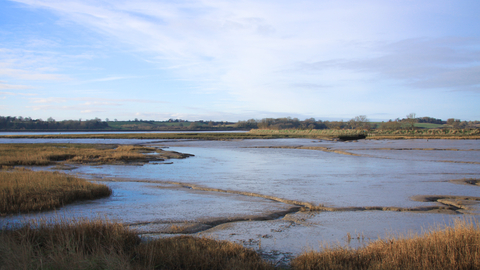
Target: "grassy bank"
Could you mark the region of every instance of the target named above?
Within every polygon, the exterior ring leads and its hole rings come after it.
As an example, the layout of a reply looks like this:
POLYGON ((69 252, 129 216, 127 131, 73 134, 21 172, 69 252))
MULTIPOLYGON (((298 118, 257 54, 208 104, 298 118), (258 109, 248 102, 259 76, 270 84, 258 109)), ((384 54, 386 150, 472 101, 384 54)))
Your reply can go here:
POLYGON ((384 130, 378 129, 369 131, 350 129, 327 129, 291 130, 287 129, 283 130, 254 129, 245 133, 207 133, 139 133, 117 134, 112 133, 98 134, 68 134, 46 135, 8 135, 0 136, 0 138, 52 138, 59 139, 63 138, 68 139, 84 138, 99 139, 176 139, 199 140, 224 140, 247 139, 261 139, 294 138, 333 139, 345 136, 367 135, 367 139, 480 139, 480 129, 428 129, 406 130, 384 130))
POLYGON ((0 166, 14 166, 18 165, 33 166, 51 165, 57 162, 62 162, 76 164, 110 164, 134 162, 147 162, 153 159, 158 160, 174 158, 184 158, 191 155, 148 147, 125 145, 124 146, 92 144, 0 144, 0 166), (157 155, 146 155, 143 153, 157 153, 157 155))
POLYGON ((480 226, 464 221, 457 221, 453 227, 448 227, 442 230, 430 231, 423 236, 411 238, 393 238, 382 240, 378 240, 365 247, 357 249, 350 249, 341 247, 333 248, 327 248, 321 252, 306 252, 294 259, 291 263, 294 269, 304 270, 305 269, 480 269, 480 226))
POLYGON ((123 269, 273 269, 270 265, 261 259, 257 253, 238 244, 222 241, 217 241, 205 238, 196 238, 183 236, 146 242, 141 242, 135 232, 128 229, 123 225, 106 221, 76 221, 72 222, 63 222, 50 227, 46 223, 27 226, 14 230, 5 230, 0 233, 0 269, 123 269))
POLYGON ((480 129, 421 129, 417 130, 393 130, 395 131, 387 130, 375 130, 368 133, 368 138, 371 139, 480 139, 480 129))
POLYGON ((0 173, 0 216, 8 214, 13 214, 54 209, 75 201, 93 199, 109 196, 113 192, 105 185, 92 183, 85 180, 61 173, 55 172, 20 170, 7 171, 3 170, 0 173))
MULTIPOLYGON (((54 209, 75 201, 93 199, 109 196, 112 192, 107 186, 92 183, 85 180, 64 174, 53 172, 21 170, 0 170, 0 215, 49 210, 54 209)), ((147 162, 151 160, 163 160, 173 158, 184 158, 192 155, 148 147, 125 145, 126 146, 83 144, 0 144, 0 167, 9 168, 20 165, 27 166, 40 166, 58 163, 83 164, 123 164, 131 162, 147 162), (145 155, 145 153, 156 153, 156 155, 145 155)))
POLYGON ((378 129, 369 131, 344 129, 336 130, 332 129, 314 130, 263 130, 259 129, 250 131, 249 134, 271 136, 286 136, 303 138, 331 139, 346 136, 353 136, 363 134, 367 135, 367 139, 480 139, 480 130, 478 129, 471 130, 459 129, 429 129, 407 130, 382 130, 378 129))
MULTIPOLYGON (((79 220, 81 221, 60 222, 55 225, 48 225, 44 222, 30 224, 14 230, 4 230, 0 232, 0 269, 274 269, 271 264, 261 259, 257 253, 234 243, 203 238, 184 236, 141 242, 135 232, 120 224, 99 220, 93 221, 79 220)), ((480 227, 471 222, 459 221, 452 227, 429 232, 423 236, 403 239, 395 238, 376 241, 360 249, 336 248, 327 248, 321 252, 306 252, 293 259, 291 263, 291 269, 451 269, 480 269, 480 227)))
POLYGON ((117 134, 113 133, 97 134, 69 134, 47 135, 8 135, 0 136, 0 138, 54 138, 58 139, 63 138, 74 139, 79 138, 102 139, 176 139, 199 140, 227 140, 242 139, 287 138, 291 136, 287 134, 285 135, 276 136, 265 134, 251 134, 243 132, 236 133, 232 132, 224 133, 174 133, 140 133, 135 133, 117 134))

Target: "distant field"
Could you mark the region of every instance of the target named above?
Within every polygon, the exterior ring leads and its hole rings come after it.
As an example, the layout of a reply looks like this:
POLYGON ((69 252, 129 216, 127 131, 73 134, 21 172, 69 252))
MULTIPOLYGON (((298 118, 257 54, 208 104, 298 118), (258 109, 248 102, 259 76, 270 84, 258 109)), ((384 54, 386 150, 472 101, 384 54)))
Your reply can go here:
MULTIPOLYGON (((419 128, 430 129, 442 128, 446 126, 443 124, 424 123, 415 123, 415 127, 419 128)), ((382 123, 383 122, 372 122, 370 123, 374 125, 374 128, 380 128, 382 123)))
POLYGON ((431 129, 431 128, 435 129, 436 128, 440 128, 445 126, 444 124, 440 124, 426 123, 417 123, 416 122, 415 127, 431 129))
POLYGON ((210 123, 205 121, 203 122, 193 122, 189 121, 179 122, 157 121, 107 121, 109 128, 117 130, 155 130, 170 129, 174 130, 181 129, 218 129, 233 128, 234 124, 220 124, 216 123, 208 124, 210 123))
MULTIPOLYGON (((109 121, 107 122, 110 128, 120 129, 125 126, 134 126, 132 125, 140 126, 161 127, 161 126, 176 127, 187 127, 193 122, 168 122, 148 121, 109 121)), ((198 123, 196 124, 203 125, 207 125, 207 123, 198 123)))

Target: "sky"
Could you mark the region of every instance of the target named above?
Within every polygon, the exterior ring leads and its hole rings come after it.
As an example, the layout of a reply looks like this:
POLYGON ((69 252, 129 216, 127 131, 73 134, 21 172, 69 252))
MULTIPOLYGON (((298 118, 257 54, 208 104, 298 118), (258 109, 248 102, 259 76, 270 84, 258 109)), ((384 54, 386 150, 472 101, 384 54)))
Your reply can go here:
POLYGON ((171 119, 229 121, 286 117, 323 120, 346 120, 365 114, 370 120, 379 121, 406 117, 409 113, 443 119, 480 120, 480 0, 449 0, 335 0, 248 0, 228 1, 206 0, 0 0, 0 115, 62 120, 75 119, 161 120, 171 119))

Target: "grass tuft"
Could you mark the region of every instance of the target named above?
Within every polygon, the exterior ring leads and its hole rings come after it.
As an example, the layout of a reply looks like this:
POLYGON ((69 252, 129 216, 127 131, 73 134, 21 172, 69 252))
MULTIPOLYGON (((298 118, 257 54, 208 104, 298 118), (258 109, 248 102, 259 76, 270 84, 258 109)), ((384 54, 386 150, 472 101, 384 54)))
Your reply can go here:
POLYGON ((352 249, 341 247, 326 247, 322 252, 311 251, 303 253, 291 262, 292 267, 297 270, 310 269, 480 269, 480 226, 464 220, 457 220, 453 227, 437 230, 431 230, 421 237, 405 238, 390 238, 373 242, 365 247, 357 249, 352 249))
POLYGON ((0 232, 0 269, 7 269, 274 269, 270 264, 262 260, 257 253, 238 244, 224 241, 217 241, 206 238, 198 238, 187 236, 153 240, 148 242, 141 242, 135 232, 120 224, 102 220, 89 221, 85 220, 64 222, 50 226, 46 221, 38 224, 28 224, 21 228, 14 230, 5 230, 0 232))
MULTIPOLYGON (((67 221, 63 220, 55 223, 43 221, 27 224, 20 228, 0 231, 0 269, 274 269, 271 264, 261 259, 257 253, 238 244, 204 238, 185 236, 152 240, 143 243, 134 231, 121 224, 102 220, 77 220, 67 221)), ((471 221, 459 220, 451 227, 429 231, 424 235, 411 238, 390 238, 373 242, 363 248, 355 249, 340 247, 327 247, 321 252, 310 251, 302 254, 291 261, 291 268, 296 270, 305 269, 474 269, 480 269, 480 227, 471 221)))
POLYGON ((75 201, 93 199, 110 196, 112 192, 106 185, 93 183, 86 180, 65 174, 56 172, 37 171, 33 171, 25 170, 0 171, 0 215, 23 213, 34 211, 50 210, 75 201))

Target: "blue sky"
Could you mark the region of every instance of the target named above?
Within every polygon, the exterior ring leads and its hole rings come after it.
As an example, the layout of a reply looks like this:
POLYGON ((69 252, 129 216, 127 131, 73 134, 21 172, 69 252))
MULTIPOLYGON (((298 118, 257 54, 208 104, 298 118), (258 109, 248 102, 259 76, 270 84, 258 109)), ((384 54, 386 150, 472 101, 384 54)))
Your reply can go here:
POLYGON ((175 118, 191 120, 239 120, 283 117, 314 118, 324 120, 348 120, 358 115, 365 115, 372 120, 385 120, 405 117, 408 113, 445 119, 480 120, 480 1, 340 0, 335 1, 315 0, 286 1, 280 0, 225 1, 85 0, 0 0, 0 115, 63 119, 91 119, 96 117, 123 120, 133 119, 164 120, 175 118))

